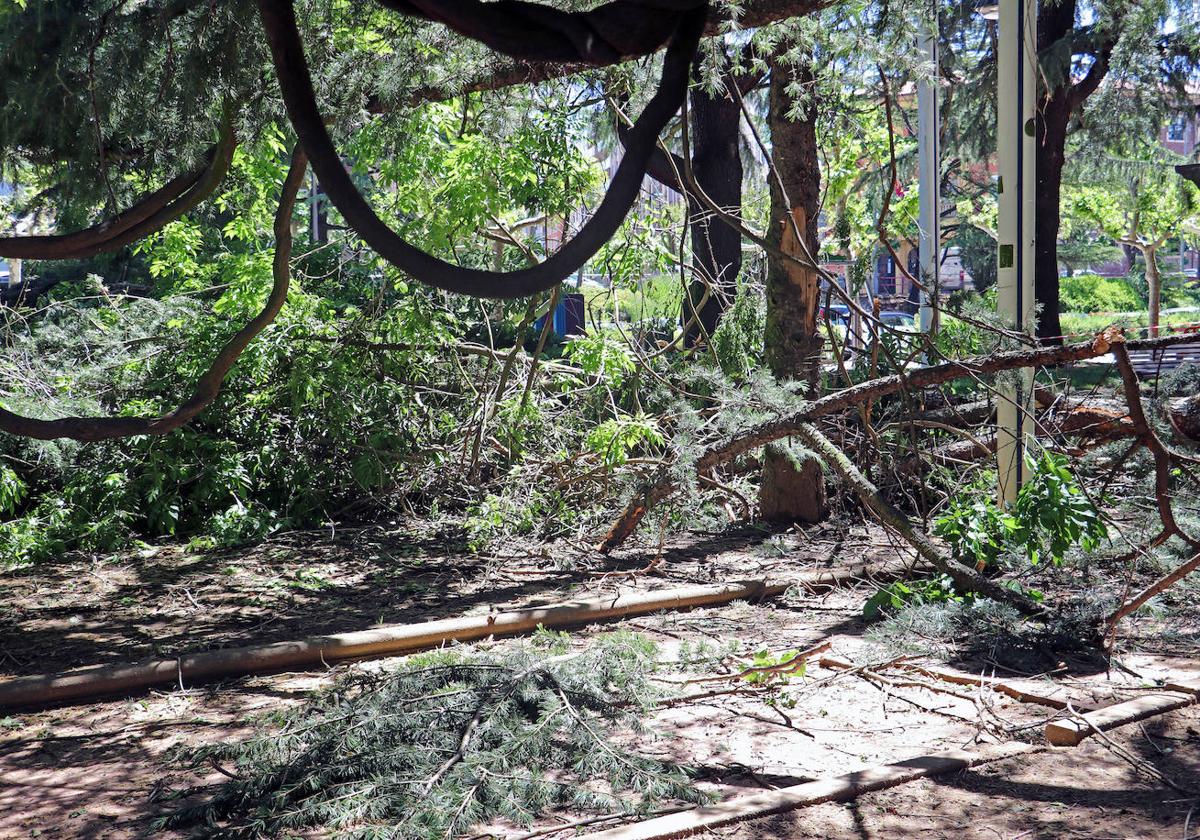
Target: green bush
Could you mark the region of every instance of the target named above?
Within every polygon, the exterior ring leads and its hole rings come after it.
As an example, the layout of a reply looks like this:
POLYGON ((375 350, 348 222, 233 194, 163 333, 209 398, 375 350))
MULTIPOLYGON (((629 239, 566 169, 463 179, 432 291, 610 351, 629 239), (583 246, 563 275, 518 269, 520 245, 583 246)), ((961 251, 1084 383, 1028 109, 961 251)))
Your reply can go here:
POLYGON ((1107 278, 1092 274, 1082 274, 1062 278, 1060 282, 1060 309, 1064 311, 1089 313, 1098 312, 1130 312, 1144 308, 1146 304, 1127 280, 1119 278, 1107 278))
POLYGON ((1189 286, 1190 280, 1183 275, 1164 275, 1161 294, 1161 304, 1163 308, 1186 307, 1194 307, 1200 305, 1200 290, 1193 286, 1189 286))
POLYGON ((947 512, 935 520, 934 533, 947 541, 956 562, 982 569, 996 565, 1005 555, 1018 557, 1034 565, 1047 558, 1055 565, 1061 564, 1067 552, 1076 545, 1086 553, 1094 552, 1108 535, 1105 518, 1082 489, 1068 467, 1066 458, 1046 451, 1040 457, 1026 459, 1029 480, 1020 488, 1015 506, 1000 508, 991 497, 990 489, 979 494, 961 493, 952 500, 947 512))

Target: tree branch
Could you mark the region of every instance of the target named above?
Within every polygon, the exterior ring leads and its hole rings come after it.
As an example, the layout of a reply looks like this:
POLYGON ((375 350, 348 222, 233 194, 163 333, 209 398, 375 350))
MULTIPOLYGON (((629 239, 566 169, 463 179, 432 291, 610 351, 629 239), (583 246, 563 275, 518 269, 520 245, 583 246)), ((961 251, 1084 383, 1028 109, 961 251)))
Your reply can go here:
POLYGON ((691 62, 696 50, 707 12, 707 5, 681 14, 664 61, 660 86, 630 131, 627 150, 596 213, 567 244, 540 264, 510 272, 492 272, 454 265, 418 249, 396 234, 371 208, 350 177, 330 137, 316 99, 291 0, 258 0, 260 17, 269 42, 286 110, 325 192, 353 230, 384 259, 422 283, 441 289, 486 298, 520 298, 551 289, 586 263, 615 234, 636 198, 660 132, 685 100, 691 62))
POLYGON ((272 269, 273 285, 263 309, 223 346, 208 369, 197 381, 192 395, 173 411, 155 418, 125 417, 68 417, 53 419, 31 418, 0 408, 0 431, 43 440, 66 438, 82 441, 94 441, 142 435, 162 435, 179 428, 191 420, 216 399, 224 379, 251 341, 274 321, 286 300, 290 279, 290 262, 292 241, 291 222, 297 195, 304 180, 307 159, 298 145, 292 155, 291 165, 285 178, 274 221, 275 251, 272 269))
MULTIPOLYGON (((704 474, 764 445, 796 434, 803 425, 907 388, 915 389, 939 384, 963 377, 973 377, 1021 368, 1050 366, 1107 355, 1124 338, 1120 334, 1106 331, 1090 342, 1006 352, 934 365, 906 373, 877 378, 839 391, 814 401, 792 414, 762 423, 709 447, 696 462, 696 474, 704 474)), ((679 486, 667 467, 637 490, 623 513, 597 548, 603 553, 609 553, 631 535, 648 510, 674 493, 679 486)), ((1127 342, 1124 346, 1132 349, 1151 350, 1194 341, 1194 334, 1183 333, 1154 339, 1127 342)))
POLYGON ((158 190, 144 197, 129 209, 97 225, 70 234, 0 237, 0 257, 18 259, 46 260, 82 259, 117 250, 156 232, 193 209, 215 191, 226 175, 231 164, 236 141, 231 120, 227 117, 222 123, 220 141, 209 151, 209 161, 202 171, 180 175, 158 190))

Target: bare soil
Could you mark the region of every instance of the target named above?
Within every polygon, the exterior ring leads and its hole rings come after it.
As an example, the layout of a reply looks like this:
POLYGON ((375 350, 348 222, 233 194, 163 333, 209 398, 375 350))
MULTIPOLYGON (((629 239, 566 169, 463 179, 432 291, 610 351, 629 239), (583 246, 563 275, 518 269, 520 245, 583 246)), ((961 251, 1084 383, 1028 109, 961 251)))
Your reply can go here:
MULTIPOLYGON (((0 676, 28 674, 205 649, 470 614, 612 592, 754 578, 786 579, 801 572, 871 561, 893 564, 905 554, 877 529, 825 529, 773 535, 754 529, 682 538, 664 547, 635 548, 608 562, 570 548, 523 548, 476 557, 442 534, 417 530, 406 534, 375 527, 283 535, 253 549, 196 554, 173 545, 115 558, 71 558, 0 578, 0 676)), ((734 673, 762 648, 777 653, 829 640, 837 657, 875 669, 852 674, 816 666, 765 693, 744 690, 665 707, 650 724, 659 735, 641 748, 702 767, 708 785, 722 797, 792 784, 947 749, 1012 739, 1036 742, 1051 711, 981 690, 914 677, 888 666, 897 653, 868 639, 860 607, 877 585, 866 580, 825 592, 795 592, 779 600, 649 616, 620 623, 656 640, 666 658, 686 644, 737 645, 723 669, 734 673)), ((712 837, 1182 838, 1200 783, 1200 712, 1194 706, 1084 743, 864 796, 847 805, 824 805, 714 831, 712 837)), ((245 736, 260 715, 296 702, 349 668, 382 666, 376 662, 307 673, 256 676, 32 713, 0 712, 0 838, 128 838, 151 835, 150 822, 166 808, 161 793, 201 781, 168 761, 172 748, 245 736)), ((1031 660, 1049 665, 1014 675, 1012 660, 996 655, 951 660, 959 671, 996 673, 1040 694, 1099 705, 1135 696, 1165 676, 1200 681, 1194 620, 1150 615, 1132 622, 1123 631, 1117 665, 1081 652, 1042 650, 1031 660)), ((607 627, 588 627, 573 633, 578 645, 607 627)), ((515 836, 516 828, 493 825, 491 837, 515 836)), ((1200 815, 1192 813, 1188 836, 1200 836, 1200 815)), ((690 693, 731 683, 701 683, 682 688, 690 693)), ((710 677, 692 672, 671 679, 710 677)))

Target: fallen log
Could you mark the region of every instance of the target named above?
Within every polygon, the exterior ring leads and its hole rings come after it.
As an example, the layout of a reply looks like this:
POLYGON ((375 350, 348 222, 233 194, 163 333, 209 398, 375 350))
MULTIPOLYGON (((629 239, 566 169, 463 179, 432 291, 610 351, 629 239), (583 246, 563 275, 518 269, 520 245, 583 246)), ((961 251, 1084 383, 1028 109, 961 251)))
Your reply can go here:
POLYGON ((1046 746, 1010 742, 986 746, 975 752, 954 750, 922 756, 829 778, 746 796, 584 836, 582 840, 663 840, 696 834, 733 823, 784 812, 822 803, 850 801, 868 792, 888 789, 918 779, 962 771, 971 767, 1046 750, 1046 746))
POLYGON ((439 647, 452 642, 463 642, 530 632, 541 626, 552 628, 578 626, 668 610, 677 610, 776 596, 793 587, 833 585, 848 578, 857 578, 869 570, 861 566, 806 574, 785 582, 755 580, 716 585, 697 585, 658 591, 606 596, 550 606, 528 608, 406 625, 396 625, 277 643, 205 651, 135 664, 98 666, 51 674, 17 677, 0 682, 0 709, 39 707, 96 698, 125 695, 151 687, 307 667, 322 667, 331 662, 399 655, 439 647))
POLYGON ((1200 443, 1200 394, 1171 400, 1167 405, 1166 410, 1167 418, 1177 435, 1193 443, 1200 443))
POLYGON ((1056 720, 1047 723, 1044 730, 1047 741, 1054 746, 1075 746, 1097 731, 1105 731, 1195 704, 1199 698, 1194 690, 1190 693, 1160 693, 1144 695, 1133 700, 1112 705, 1082 715, 1078 718, 1056 720))

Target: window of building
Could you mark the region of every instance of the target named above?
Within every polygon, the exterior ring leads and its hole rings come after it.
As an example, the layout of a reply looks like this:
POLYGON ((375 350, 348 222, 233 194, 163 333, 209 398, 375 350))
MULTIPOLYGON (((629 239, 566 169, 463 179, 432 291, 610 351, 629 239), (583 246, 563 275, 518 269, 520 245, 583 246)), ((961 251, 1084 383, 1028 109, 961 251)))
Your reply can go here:
POLYGON ((1172 118, 1167 127, 1167 140, 1171 142, 1182 142, 1185 140, 1187 124, 1187 119, 1186 115, 1180 114, 1172 118))
POLYGON ((884 296, 896 295, 896 272, 895 263, 889 254, 879 255, 876 268, 877 272, 877 294, 884 296))

